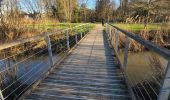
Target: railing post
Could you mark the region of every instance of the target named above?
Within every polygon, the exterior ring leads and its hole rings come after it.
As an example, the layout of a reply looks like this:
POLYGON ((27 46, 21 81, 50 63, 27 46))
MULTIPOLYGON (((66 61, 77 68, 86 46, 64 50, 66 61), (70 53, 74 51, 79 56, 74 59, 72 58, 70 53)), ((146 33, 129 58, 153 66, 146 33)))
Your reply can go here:
POLYGON ((111 43, 113 46, 113 33, 111 31, 110 38, 111 43))
POLYGON ((81 34, 81 40, 83 36, 83 35, 82 31, 80 34, 81 34))
POLYGON ((48 48, 49 57, 50 65, 53 66, 54 65, 52 57, 52 53, 51 46, 50 37, 48 36, 46 36, 46 41, 48 48))
POLYGON ((66 37, 67 45, 67 49, 70 50, 70 46, 69 39, 69 30, 66 30, 66 37))
POLYGON ((168 100, 170 93, 170 61, 169 59, 167 66, 165 75, 162 86, 160 90, 160 91, 159 95, 158 100, 168 100))
POLYGON ((82 26, 80 34, 81 36, 81 40, 83 38, 83 34, 82 29, 83 31, 83 26, 82 26))
MULTIPOLYGON (((110 39, 110 31, 106 30, 106 32, 108 35, 108 39, 110 39)), ((110 25, 107 25, 107 29, 109 26, 110 25)))
POLYGON ((123 67, 125 68, 122 68, 126 71, 128 59, 128 52, 129 46, 130 40, 129 42, 129 37, 127 35, 125 36, 126 40, 124 52, 124 60, 123 67))
POLYGON ((85 33, 85 24, 83 27, 83 32, 84 30, 83 35, 84 37, 85 33))
POLYGON ((75 40, 77 45, 78 41, 77 36, 78 32, 76 28, 75 40))
POLYGON ((106 22, 106 33, 108 33, 107 28, 108 28, 108 24, 106 22))
POLYGON ((115 49, 116 53, 118 53, 118 49, 119 39, 119 32, 116 28, 116 44, 115 49))
POLYGON ((0 100, 4 100, 4 99, 1 89, 0 92, 0 100))
POLYGON ((111 36, 111 25, 109 29, 109 33, 111 36))

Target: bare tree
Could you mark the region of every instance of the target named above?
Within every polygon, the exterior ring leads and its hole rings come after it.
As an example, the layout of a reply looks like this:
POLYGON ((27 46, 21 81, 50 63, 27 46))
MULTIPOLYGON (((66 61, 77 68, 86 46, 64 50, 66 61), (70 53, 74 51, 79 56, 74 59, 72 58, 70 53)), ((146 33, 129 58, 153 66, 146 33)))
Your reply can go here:
POLYGON ((82 11, 81 15, 82 13, 81 17, 82 16, 85 23, 87 20, 87 5, 89 0, 78 0, 79 6, 80 6, 80 10, 82 10, 81 13, 82 11))
POLYGON ((98 18, 98 20, 101 20, 102 18, 107 19, 107 21, 111 20, 109 19, 112 18, 114 10, 115 10, 115 5, 114 1, 106 0, 98 0, 96 4, 96 11, 98 18))
POLYGON ((125 15, 126 15, 127 11, 128 0, 120 0, 120 5, 122 10, 122 14, 125 15))
POLYGON ((61 15, 60 19, 61 18, 65 17, 65 20, 69 22, 71 22, 73 18, 72 17, 74 13, 73 13, 77 4, 77 1, 75 0, 56 0, 57 7, 56 5, 57 9, 57 12, 60 17, 61 15))
POLYGON ((20 12, 18 6, 17 7, 18 1, 16 0, 5 0, 2 2, 0 2, 4 5, 1 5, 1 21, 0 25, 1 31, 0 33, 2 34, 4 38, 1 39, 5 39, 2 41, 12 41, 12 40, 17 38, 21 33, 20 32, 21 30, 20 29, 24 26, 21 26, 22 20, 20 20, 20 12))
MULTIPOLYGON (((170 8, 169 6, 170 2, 169 0, 130 0, 129 9, 130 9, 132 10, 128 12, 139 14, 138 15, 138 17, 142 16, 144 17, 144 21, 146 27, 148 23, 155 19, 161 15, 161 16, 165 16, 169 14, 170 8), (152 17, 152 20, 151 19, 152 17)), ((160 18, 163 19, 165 18, 160 18)))

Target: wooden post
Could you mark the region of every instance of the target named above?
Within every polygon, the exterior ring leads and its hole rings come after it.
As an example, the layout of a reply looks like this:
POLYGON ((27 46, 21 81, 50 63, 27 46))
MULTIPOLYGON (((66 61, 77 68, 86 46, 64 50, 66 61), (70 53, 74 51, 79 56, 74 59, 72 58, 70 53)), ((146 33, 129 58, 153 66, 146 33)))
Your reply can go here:
POLYGON ((165 75, 162 86, 160 90, 160 91, 159 95, 158 100, 168 100, 170 93, 170 61, 169 59, 167 66, 165 75))
POLYGON ((54 65, 52 57, 52 53, 51 46, 50 37, 48 36, 46 36, 46 40, 45 38, 48 48, 49 57, 50 65, 53 66, 54 65))
POLYGON ((69 39, 69 30, 66 30, 66 37, 67 45, 67 49, 70 50, 70 46, 69 39))
POLYGON ((128 59, 128 52, 129 46, 130 40, 129 42, 129 38, 126 34, 125 39, 126 37, 126 42, 124 52, 124 60, 123 67, 125 68, 122 68, 126 71, 128 59))

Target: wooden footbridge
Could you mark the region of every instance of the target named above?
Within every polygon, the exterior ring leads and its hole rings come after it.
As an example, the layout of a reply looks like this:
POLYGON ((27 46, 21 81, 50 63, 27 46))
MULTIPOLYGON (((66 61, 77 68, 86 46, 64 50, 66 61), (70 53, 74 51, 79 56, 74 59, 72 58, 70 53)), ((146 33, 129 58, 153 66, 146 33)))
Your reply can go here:
MULTIPOLYGON (((38 54, 37 56, 43 55, 48 55, 47 59, 39 62, 37 65, 33 66, 23 73, 16 75, 15 80, 12 80, 11 83, 6 83, 10 80, 7 73, 14 70, 17 67, 12 67, 18 64, 20 71, 17 72, 23 71, 20 64, 25 61, 29 59, 33 59, 31 54, 21 61, 17 61, 10 67, 6 68, 2 68, 1 74, 2 78, 1 84, 8 84, 6 85, 2 85, 0 95, 2 100, 17 100, 15 99, 26 100, 168 100, 170 91, 170 68, 170 53, 168 49, 162 48, 142 39, 138 36, 114 26, 107 24, 105 28, 97 24, 95 28, 91 29, 90 24, 84 24, 86 25, 77 26, 73 28, 60 31, 60 36, 64 36, 60 41, 55 43, 54 38, 56 33, 47 33, 45 37, 44 35, 18 41, 0 46, 0 51, 7 50, 12 47, 13 47, 33 41, 38 41, 43 38, 46 42, 46 48, 40 52, 33 54, 34 55, 38 54), (152 51, 160 55, 168 61, 165 68, 164 74, 160 80, 153 76, 157 80, 153 82, 157 83, 152 85, 153 79, 138 82, 131 78, 129 78, 129 74, 127 73, 128 57, 128 50, 130 42, 130 38, 152 51), (121 44, 119 38, 120 34, 124 34, 125 40, 123 63, 121 63, 118 55, 118 51, 121 44), (55 52, 56 48, 61 43, 63 48, 59 51, 55 52)), ((20 54, 20 53, 4 58, 0 60, 3 64, 4 61, 9 59, 20 54)))

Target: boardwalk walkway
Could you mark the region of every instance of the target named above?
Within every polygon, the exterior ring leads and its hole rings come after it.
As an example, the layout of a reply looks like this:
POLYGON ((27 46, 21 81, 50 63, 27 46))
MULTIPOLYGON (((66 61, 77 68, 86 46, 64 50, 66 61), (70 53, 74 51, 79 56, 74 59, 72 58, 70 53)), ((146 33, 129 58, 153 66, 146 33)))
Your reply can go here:
POLYGON ((64 60, 59 69, 57 69, 52 73, 45 79, 38 86, 28 97, 25 98, 28 100, 129 100, 131 99, 128 90, 117 62, 112 51, 109 47, 109 45, 105 36, 103 33, 103 28, 100 26, 98 26, 90 32, 81 42, 71 54, 64 60))

